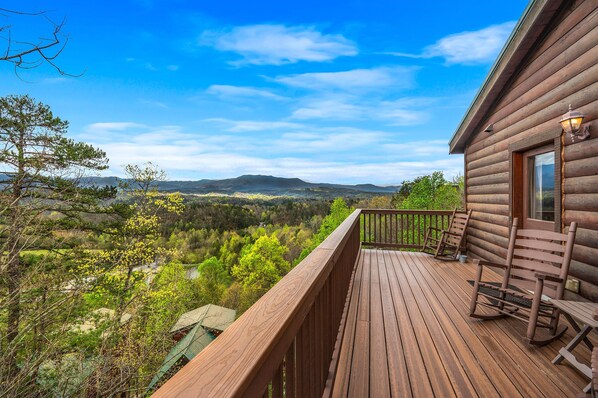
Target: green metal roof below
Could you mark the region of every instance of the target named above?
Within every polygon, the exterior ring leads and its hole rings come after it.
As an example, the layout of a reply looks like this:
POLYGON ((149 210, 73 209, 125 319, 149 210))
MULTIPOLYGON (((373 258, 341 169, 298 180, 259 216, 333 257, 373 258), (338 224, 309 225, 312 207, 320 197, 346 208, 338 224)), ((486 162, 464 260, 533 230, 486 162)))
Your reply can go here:
POLYGON ((199 323, 206 328, 216 330, 223 331, 234 322, 236 315, 236 311, 231 309, 211 304, 209 304, 183 314, 179 318, 176 324, 171 328, 170 332, 173 333, 199 323))
POLYGON ((210 343, 216 338, 208 332, 198 323, 190 330, 188 334, 179 341, 170 351, 167 355, 158 371, 150 383, 147 389, 152 390, 165 374, 169 372, 174 365, 182 359, 189 361, 195 357, 200 352, 210 343))

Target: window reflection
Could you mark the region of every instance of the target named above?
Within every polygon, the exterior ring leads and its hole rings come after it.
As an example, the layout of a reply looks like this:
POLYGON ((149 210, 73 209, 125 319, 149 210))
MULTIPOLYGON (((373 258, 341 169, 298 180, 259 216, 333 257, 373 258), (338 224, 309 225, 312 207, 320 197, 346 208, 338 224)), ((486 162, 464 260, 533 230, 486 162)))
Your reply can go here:
POLYGON ((554 170, 554 152, 547 152, 529 158, 530 163, 529 167, 530 173, 530 179, 529 212, 528 217, 535 219, 547 221, 554 221, 554 183, 555 179, 554 170))

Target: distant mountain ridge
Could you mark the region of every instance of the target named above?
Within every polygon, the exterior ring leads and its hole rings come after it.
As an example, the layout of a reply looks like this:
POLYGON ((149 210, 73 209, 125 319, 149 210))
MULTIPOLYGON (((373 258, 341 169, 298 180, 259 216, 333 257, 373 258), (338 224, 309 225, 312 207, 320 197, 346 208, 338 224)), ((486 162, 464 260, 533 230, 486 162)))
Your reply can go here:
MULTIPOLYGON (((261 194, 281 196, 297 196, 301 197, 318 196, 350 195, 369 194, 392 194, 398 190, 399 186, 379 186, 372 184, 361 184, 353 185, 322 183, 310 183, 297 178, 287 178, 264 175, 244 175, 234 178, 215 180, 204 179, 193 181, 162 181, 157 183, 157 190, 167 192, 179 192, 187 194, 207 194, 212 193, 232 195, 236 193, 253 194, 261 194)), ((91 177, 85 180, 85 185, 117 185, 120 179, 116 177, 91 177)))

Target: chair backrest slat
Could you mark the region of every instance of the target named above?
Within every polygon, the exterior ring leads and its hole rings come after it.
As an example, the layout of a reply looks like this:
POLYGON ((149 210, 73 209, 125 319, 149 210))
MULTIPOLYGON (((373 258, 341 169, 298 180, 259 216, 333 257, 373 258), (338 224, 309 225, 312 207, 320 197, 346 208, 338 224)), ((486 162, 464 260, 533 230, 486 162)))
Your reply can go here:
POLYGON ((517 225, 518 221, 515 217, 511 231, 506 264, 508 268, 504 275, 503 286, 512 285, 525 289, 531 290, 535 289, 535 274, 539 272, 562 278, 563 282, 559 283, 545 281, 545 287, 544 294, 555 299, 561 299, 563 294, 565 282, 568 274, 577 225, 575 222, 571 223, 567 234, 548 231, 528 229, 518 229, 517 225))
POLYGON ((553 264, 549 263, 545 263, 528 259, 514 258, 512 261, 512 268, 515 269, 520 268, 530 270, 534 272, 539 272, 555 276, 559 276, 561 269, 553 264))
POLYGON ((555 243, 551 241, 540 240, 530 239, 519 239, 517 242, 518 246, 526 248, 530 248, 534 249, 543 250, 548 252, 552 252, 565 253, 565 247, 561 244, 555 243))
POLYGON ((559 264, 559 270, 563 260, 563 256, 556 255, 551 253, 535 249, 524 249, 514 248, 514 254, 515 258, 521 258, 532 259, 537 260, 543 262, 550 262, 555 264, 559 264))
MULTIPOLYGON (((538 272, 525 269, 517 268, 513 268, 511 271, 510 280, 510 284, 527 290, 534 291, 536 282, 535 274, 538 272)), ((550 297, 555 294, 558 289, 558 284, 550 281, 544 281, 544 294, 550 297)))

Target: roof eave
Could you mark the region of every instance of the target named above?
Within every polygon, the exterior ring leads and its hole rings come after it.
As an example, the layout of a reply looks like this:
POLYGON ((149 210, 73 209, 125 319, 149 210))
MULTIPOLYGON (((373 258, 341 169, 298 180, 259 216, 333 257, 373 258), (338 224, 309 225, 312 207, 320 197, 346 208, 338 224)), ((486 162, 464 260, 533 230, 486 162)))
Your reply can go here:
POLYGON ((466 143, 475 132, 487 112, 495 102, 512 76, 517 72, 523 60, 540 36, 549 22, 565 0, 531 0, 493 65, 452 137, 449 143, 449 154, 464 154, 466 143))

